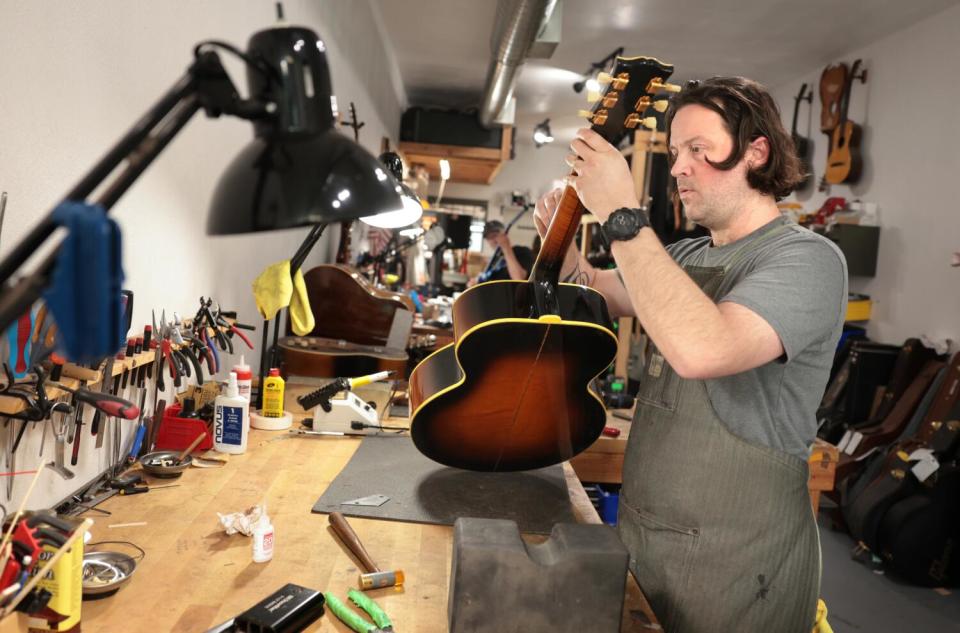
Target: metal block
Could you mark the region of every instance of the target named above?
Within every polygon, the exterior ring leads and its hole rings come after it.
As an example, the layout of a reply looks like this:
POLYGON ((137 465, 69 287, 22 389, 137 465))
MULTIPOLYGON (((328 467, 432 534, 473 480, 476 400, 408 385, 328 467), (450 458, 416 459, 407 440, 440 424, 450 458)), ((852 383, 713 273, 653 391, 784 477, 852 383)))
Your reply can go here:
POLYGON ((605 525, 555 524, 548 540, 540 544, 525 544, 514 521, 493 519, 459 518, 455 524, 453 558, 448 606, 449 632, 454 633, 516 633, 534 631, 582 633, 619 632, 623 604, 629 553, 613 529, 605 525))

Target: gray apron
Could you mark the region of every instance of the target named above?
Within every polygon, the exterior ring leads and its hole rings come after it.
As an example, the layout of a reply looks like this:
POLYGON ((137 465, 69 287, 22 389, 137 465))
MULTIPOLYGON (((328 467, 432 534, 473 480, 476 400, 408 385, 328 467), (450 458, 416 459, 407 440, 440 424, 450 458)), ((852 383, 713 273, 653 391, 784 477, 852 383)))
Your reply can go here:
MULTIPOLYGON (((618 520, 618 532, 630 552, 630 568, 667 633, 809 633, 814 625, 820 578, 819 539, 807 486, 808 466, 804 460, 771 448, 753 444, 731 433, 712 407, 704 381, 680 379, 651 342, 625 457, 618 520)), ((714 302, 726 269, 685 266, 686 272, 714 302)))

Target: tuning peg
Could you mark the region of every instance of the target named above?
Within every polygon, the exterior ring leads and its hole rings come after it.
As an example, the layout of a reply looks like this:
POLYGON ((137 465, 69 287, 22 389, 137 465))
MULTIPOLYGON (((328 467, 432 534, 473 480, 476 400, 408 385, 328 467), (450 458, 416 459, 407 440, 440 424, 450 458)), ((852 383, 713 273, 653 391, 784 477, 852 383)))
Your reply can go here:
POLYGON ((613 89, 623 91, 629 83, 629 75, 626 73, 621 73, 615 77, 605 72, 602 72, 598 74, 597 80, 600 85, 612 84, 613 89))
POLYGON ((608 115, 606 110, 601 109, 596 112, 592 112, 587 110, 578 110, 578 116, 586 119, 597 125, 604 125, 607 119, 608 115))
POLYGON ((648 83, 646 92, 653 93, 661 90, 667 92, 676 93, 680 92, 682 88, 680 85, 667 83, 658 77, 655 77, 648 83))
POLYGON ((577 115, 579 117, 588 119, 592 119, 594 115, 593 111, 588 110, 580 109, 582 110, 578 110, 577 115))
POLYGON ((666 112, 669 106, 669 101, 666 99, 662 99, 653 102, 652 106, 656 111, 661 113, 666 112))
POLYGON ((614 90, 612 90, 603 97, 602 104, 604 108, 611 108, 615 106, 619 98, 619 93, 614 90))
POLYGON ((624 122, 624 126, 629 129, 633 129, 640 125, 648 129, 655 130, 657 129, 657 119, 654 117, 641 118, 637 113, 631 113, 626 118, 624 122))
POLYGON ((602 96, 601 92, 587 90, 587 94, 586 99, 588 103, 594 103, 600 100, 602 96))

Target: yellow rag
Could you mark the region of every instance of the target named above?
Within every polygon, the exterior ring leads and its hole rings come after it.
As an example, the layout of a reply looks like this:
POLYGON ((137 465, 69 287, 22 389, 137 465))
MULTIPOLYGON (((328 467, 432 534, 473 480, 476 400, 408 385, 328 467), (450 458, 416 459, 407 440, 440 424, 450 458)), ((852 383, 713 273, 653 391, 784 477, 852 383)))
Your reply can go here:
POLYGON ((291 281, 289 259, 269 265, 253 282, 253 291, 259 312, 264 319, 272 320, 280 309, 289 306, 289 315, 291 327, 296 335, 301 336, 309 334, 315 327, 314 317, 311 310, 302 271, 298 269, 296 274, 291 281))

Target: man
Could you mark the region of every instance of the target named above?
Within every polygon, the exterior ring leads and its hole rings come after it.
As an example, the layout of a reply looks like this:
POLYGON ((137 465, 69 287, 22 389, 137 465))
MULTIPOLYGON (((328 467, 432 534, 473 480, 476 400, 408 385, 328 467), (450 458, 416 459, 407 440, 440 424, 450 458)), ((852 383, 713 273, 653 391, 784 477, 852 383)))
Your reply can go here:
POLYGON ((532 250, 524 246, 513 246, 502 222, 493 219, 485 224, 482 236, 495 251, 487 268, 482 274, 468 281, 468 288, 481 282, 500 280, 524 280, 528 278, 530 270, 535 260, 532 250))
MULTIPOLYGON (((700 83, 692 82, 673 98, 666 116, 672 178, 688 217, 709 230, 711 235, 663 247, 640 213, 629 170, 620 153, 590 129, 579 130, 566 160, 573 170, 570 180, 583 204, 601 220, 620 271, 597 271, 570 249, 560 279, 583 280, 604 294, 612 313, 636 315, 651 339, 624 463, 618 530, 631 555, 631 569, 668 632, 745 632, 808 633, 813 627, 820 574, 819 540, 807 489, 807 457, 816 432, 815 411, 824 389, 845 314, 847 279, 844 257, 832 243, 782 217, 775 203, 801 182, 799 163, 774 101, 761 85, 742 78, 714 78, 700 83)), ((536 220, 542 235, 561 193, 553 191, 538 202, 536 220)))

